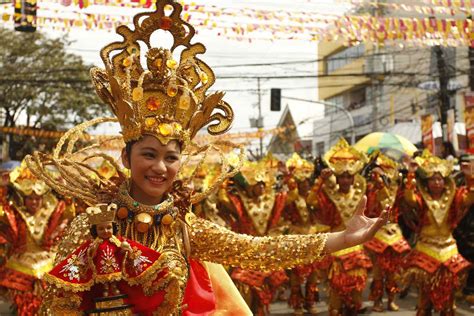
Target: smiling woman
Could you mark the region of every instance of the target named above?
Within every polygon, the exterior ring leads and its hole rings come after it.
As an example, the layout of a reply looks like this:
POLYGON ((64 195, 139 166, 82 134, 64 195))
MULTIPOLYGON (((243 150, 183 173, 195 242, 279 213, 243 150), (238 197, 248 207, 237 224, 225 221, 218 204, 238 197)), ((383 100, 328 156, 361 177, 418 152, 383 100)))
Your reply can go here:
MULTIPOLYGON (((346 230, 337 233, 308 235, 290 235, 274 237, 255 237, 237 234, 206 220, 198 218, 191 212, 191 204, 199 199, 176 177, 180 168, 182 152, 188 155, 203 152, 213 144, 194 150, 192 140, 198 131, 205 126, 210 134, 217 135, 228 130, 233 119, 233 110, 223 99, 223 93, 205 94, 215 81, 213 71, 195 55, 205 53, 205 47, 199 43, 191 44, 194 28, 180 17, 182 5, 170 0, 158 2, 156 12, 138 14, 134 20, 134 30, 121 25, 116 32, 124 37, 123 41, 110 44, 100 51, 106 70, 95 68, 90 73, 98 94, 112 109, 121 126, 123 139, 127 145, 122 153, 123 164, 130 169, 130 178, 121 173, 119 183, 103 178, 87 165, 89 154, 84 159, 84 149, 73 153, 75 142, 86 127, 102 120, 84 123, 64 135, 52 156, 38 153, 28 158, 31 169, 62 194, 75 196, 92 205, 98 203, 117 204, 116 222, 119 236, 141 244, 159 253, 154 274, 135 285, 121 283, 118 287, 126 303, 131 305, 133 313, 143 315, 248 315, 248 310, 223 269, 208 262, 259 270, 282 269, 313 262, 325 254, 369 240, 386 219, 384 213, 380 218, 370 219, 364 216, 365 198, 360 204, 353 219, 346 224, 346 230), (175 41, 170 49, 151 47, 150 40, 152 33, 158 30, 169 32, 175 41), (47 174, 47 165, 53 165, 61 171, 62 179, 55 179, 47 174), (182 48, 179 63, 173 56, 177 47, 182 48), (142 288, 154 289, 145 293, 142 288)), ((84 310, 91 304, 91 293, 55 290, 53 286, 51 299, 45 306, 56 312, 84 310)), ((89 239, 87 216, 79 215, 71 225, 69 235, 64 240, 57 260, 64 259, 81 241, 89 239)), ((237 172, 227 167, 227 160, 223 159, 223 171, 209 191, 224 181, 225 176, 237 172)), ((96 309, 104 312, 103 299, 95 302, 96 309)), ((103 153, 94 156, 114 162, 103 153)))
POLYGON ((131 177, 130 194, 137 200, 148 205, 155 205, 160 203, 164 194, 172 185, 180 168, 180 144, 176 141, 170 141, 168 144, 164 145, 156 138, 150 135, 145 135, 139 142, 130 143, 122 150, 122 161, 124 166, 131 170, 131 177))

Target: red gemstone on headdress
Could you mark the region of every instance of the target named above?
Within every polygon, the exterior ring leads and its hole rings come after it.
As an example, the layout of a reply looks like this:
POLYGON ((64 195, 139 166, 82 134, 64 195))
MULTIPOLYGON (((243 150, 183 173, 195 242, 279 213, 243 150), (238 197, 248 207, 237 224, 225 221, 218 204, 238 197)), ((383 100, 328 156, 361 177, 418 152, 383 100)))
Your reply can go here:
POLYGON ((157 98, 153 97, 149 97, 151 98, 148 98, 146 103, 147 105, 148 110, 153 111, 157 111, 160 106, 160 102, 157 98))
POLYGON ((169 30, 171 28, 172 24, 172 19, 166 16, 165 16, 160 19, 160 28, 164 30, 169 30))

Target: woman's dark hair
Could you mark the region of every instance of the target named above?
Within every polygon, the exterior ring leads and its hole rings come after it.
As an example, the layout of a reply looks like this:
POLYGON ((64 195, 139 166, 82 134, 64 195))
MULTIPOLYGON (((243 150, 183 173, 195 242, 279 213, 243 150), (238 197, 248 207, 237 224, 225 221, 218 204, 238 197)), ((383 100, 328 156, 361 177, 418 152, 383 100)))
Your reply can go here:
MULTIPOLYGON (((96 238, 98 236, 97 232, 97 228, 95 224, 93 225, 92 225, 90 229, 90 233, 93 238, 96 238)), ((113 233, 115 236, 118 232, 118 227, 116 223, 114 222, 112 222, 113 228, 113 233)))
POLYGON ((138 141, 134 140, 132 141, 127 142, 125 146, 125 150, 127 157, 127 158, 130 163, 131 157, 132 146, 138 141))

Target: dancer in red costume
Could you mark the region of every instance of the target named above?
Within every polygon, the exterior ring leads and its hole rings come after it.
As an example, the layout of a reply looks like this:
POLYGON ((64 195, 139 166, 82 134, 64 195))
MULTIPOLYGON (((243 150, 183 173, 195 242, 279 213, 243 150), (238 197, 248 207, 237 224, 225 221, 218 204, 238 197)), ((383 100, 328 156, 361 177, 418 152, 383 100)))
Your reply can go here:
MULTIPOLYGON (((346 140, 342 139, 325 154, 324 161, 329 168, 322 170, 320 177, 316 182, 309 197, 310 203, 315 210, 318 220, 323 224, 330 226, 332 232, 343 231, 347 226, 350 219, 356 212, 358 204, 365 198, 366 188, 366 181, 359 173, 367 162, 367 156, 347 144, 346 140)), ((329 311, 331 316, 342 315, 356 315, 362 305, 362 292, 365 287, 367 279, 367 271, 372 265, 362 246, 358 245, 332 254, 327 260, 331 260, 328 276, 330 290, 329 297, 329 311)))
POLYGON ((454 180, 450 177, 453 167, 452 161, 447 161, 432 155, 426 150, 421 156, 415 158, 415 162, 411 163, 404 194, 405 201, 418 212, 419 224, 414 228, 419 237, 415 247, 405 260, 405 276, 407 281, 413 281, 419 288, 419 297, 417 315, 422 316, 431 315, 433 308, 444 316, 454 315, 454 293, 459 287, 467 269, 470 265, 458 252, 456 242, 451 234, 474 201, 472 168, 463 168, 468 186, 457 188, 454 180))
POLYGON ((411 248, 404 238, 398 224, 399 204, 401 196, 399 188, 401 182, 397 163, 388 157, 376 151, 371 157, 371 161, 374 160, 374 168, 371 173, 367 191, 368 201, 366 215, 370 217, 378 217, 383 210, 388 208, 390 221, 376 233, 375 237, 364 245, 373 259, 373 279, 369 299, 374 302, 372 310, 381 313, 384 309, 382 300, 384 289, 388 297, 387 309, 391 311, 396 311, 400 308, 395 304, 395 294, 401 291, 396 280, 400 278, 403 258, 411 248))
MULTIPOLYGON (((329 231, 329 226, 323 225, 317 222, 314 210, 310 207, 309 194, 311 187, 311 178, 313 173, 314 167, 312 163, 303 159, 296 152, 286 163, 290 177, 287 181, 289 190, 283 215, 283 217, 289 224, 288 234, 311 234, 329 231)), ((315 303, 319 300, 318 283, 325 268, 327 269, 327 260, 322 260, 306 265, 300 265, 291 270, 290 275, 290 282, 291 294, 288 303, 294 310, 294 315, 303 315, 304 311, 303 307, 314 316, 317 312, 315 303), (303 294, 301 289, 301 285, 305 285, 305 293, 303 294)))
MULTIPOLYGON (((173 0, 158 1, 156 11, 138 14, 134 19, 133 30, 123 25, 116 29, 124 41, 111 43, 102 49, 101 54, 106 69, 92 68, 91 75, 98 94, 112 109, 121 126, 123 139, 126 144, 121 156, 124 166, 130 170, 130 177, 120 173, 119 179, 126 179, 119 185, 98 175, 96 170, 89 165, 92 158, 100 158, 114 162, 113 158, 101 153, 95 153, 93 147, 82 150, 74 146, 87 127, 110 119, 99 118, 79 125, 66 133, 51 155, 36 153, 28 158, 29 166, 55 189, 63 194, 78 197, 90 205, 114 203, 118 205, 117 215, 118 235, 139 243, 160 253, 156 278, 158 291, 150 297, 142 294, 138 285, 120 291, 128 297, 123 302, 132 305, 132 313, 144 315, 248 315, 248 308, 241 306, 242 298, 233 292, 230 284, 222 285, 226 277, 206 262, 240 267, 244 269, 267 271, 284 269, 313 262, 325 254, 368 241, 386 221, 386 214, 374 220, 364 216, 365 199, 361 199, 358 210, 343 231, 324 234, 258 237, 235 233, 206 220, 195 216, 190 207, 204 198, 228 177, 235 175, 236 169, 230 168, 222 148, 236 148, 233 144, 221 141, 200 146, 191 141, 203 126, 213 135, 221 134, 230 128, 233 117, 232 109, 223 99, 223 93, 205 94, 215 81, 214 73, 197 55, 206 51, 201 43, 191 43, 195 29, 180 17, 183 7, 173 0), (204 192, 195 194, 175 177, 187 158, 216 150, 222 159, 221 170, 218 180, 204 192), (173 43, 170 49, 153 47, 154 33, 159 30, 171 34, 173 43), (49 177, 47 171, 49 165, 54 165, 62 176, 60 180, 49 177), (98 178, 92 179, 90 173, 95 173, 98 178)), ((84 213, 75 218, 58 254, 58 260, 64 259, 90 237, 88 218, 84 213)), ((58 293, 51 293, 53 303, 58 293)), ((73 303, 69 310, 77 309, 73 303)))
POLYGON ((0 190, 0 292, 6 301, 11 302, 19 315, 36 315, 40 306, 44 289, 42 278, 43 274, 52 268, 54 254, 58 243, 72 214, 67 214, 70 210, 63 201, 58 199, 44 182, 36 178, 27 167, 25 163, 9 173, 5 173, 0 190))
MULTIPOLYGON (((275 192, 274 186, 276 178, 276 169, 269 164, 267 159, 257 162, 246 162, 239 175, 235 177, 233 186, 229 186, 225 192, 221 191, 219 203, 220 213, 225 214, 224 218, 230 218, 230 226, 233 231, 254 236, 266 236, 282 234, 279 225, 286 198, 286 192, 275 192)), ((239 268, 234 268, 231 276, 254 314, 259 315, 264 315, 268 313, 268 308, 278 288, 288 281, 286 274, 283 270, 275 272, 265 272, 239 268)))

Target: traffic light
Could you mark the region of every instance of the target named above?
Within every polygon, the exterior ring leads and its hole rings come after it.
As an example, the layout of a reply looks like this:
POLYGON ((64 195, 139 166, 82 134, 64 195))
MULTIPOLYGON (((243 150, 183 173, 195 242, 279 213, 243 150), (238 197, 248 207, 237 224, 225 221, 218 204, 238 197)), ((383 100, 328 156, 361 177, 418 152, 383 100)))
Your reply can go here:
POLYGON ((272 88, 271 91, 271 111, 280 111, 281 109, 281 89, 277 88, 272 88))
POLYGON ((36 18, 37 4, 37 0, 15 0, 14 19, 14 25, 16 31, 27 32, 36 32, 36 18))

